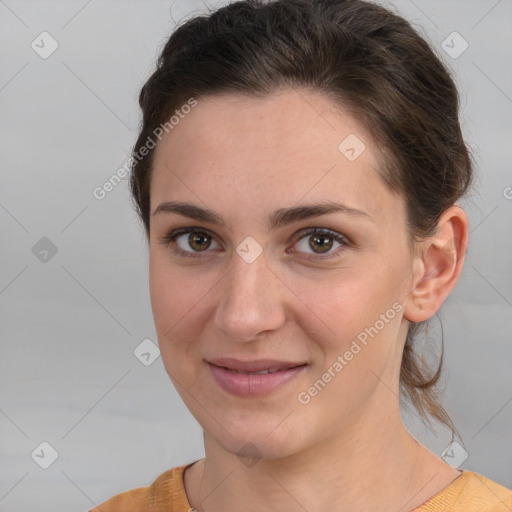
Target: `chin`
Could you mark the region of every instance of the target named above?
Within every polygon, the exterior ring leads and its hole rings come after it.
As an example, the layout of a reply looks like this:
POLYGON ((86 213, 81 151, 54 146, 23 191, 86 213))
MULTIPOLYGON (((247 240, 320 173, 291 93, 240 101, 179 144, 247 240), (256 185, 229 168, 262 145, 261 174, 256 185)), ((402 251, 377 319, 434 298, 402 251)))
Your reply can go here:
MULTIPOLYGON (((290 425, 285 426, 282 418, 274 417, 259 421, 254 416, 246 421, 241 421, 240 417, 232 423, 224 420, 222 425, 208 423, 202 425, 206 437, 227 452, 239 458, 241 462, 250 467, 256 460, 269 460, 286 458, 304 449, 300 440, 302 436, 298 433, 291 434, 290 425)), ((302 423, 303 428, 307 427, 302 423)))
POLYGON ((229 439, 215 439, 216 443, 220 445, 224 450, 238 458, 240 462, 249 467, 253 466, 257 461, 282 459, 290 456, 299 451, 299 446, 291 446, 291 443, 286 444, 286 440, 282 439, 272 440, 266 439, 264 435, 260 435, 260 437, 253 437, 252 439, 248 436, 239 439, 235 438, 229 439))

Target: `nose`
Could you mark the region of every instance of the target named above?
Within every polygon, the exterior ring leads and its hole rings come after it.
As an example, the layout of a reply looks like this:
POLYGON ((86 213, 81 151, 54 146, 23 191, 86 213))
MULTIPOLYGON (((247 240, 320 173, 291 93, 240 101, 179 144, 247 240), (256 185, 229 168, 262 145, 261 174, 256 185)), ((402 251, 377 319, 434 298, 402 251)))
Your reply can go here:
POLYGON ((264 250, 256 260, 249 263, 235 252, 233 256, 233 263, 226 277, 222 280, 223 284, 219 292, 221 297, 215 312, 215 325, 231 340, 241 342, 249 342, 255 340, 262 332, 280 329, 284 324, 286 316, 285 300, 286 286, 279 278, 276 271, 271 270, 264 250))

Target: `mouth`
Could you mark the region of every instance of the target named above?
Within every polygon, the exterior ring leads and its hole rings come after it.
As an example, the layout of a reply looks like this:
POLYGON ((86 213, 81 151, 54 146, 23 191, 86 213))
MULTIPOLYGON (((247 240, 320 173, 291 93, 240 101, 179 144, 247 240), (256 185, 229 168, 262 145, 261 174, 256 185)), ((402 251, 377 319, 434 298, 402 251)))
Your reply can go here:
POLYGON ((306 363, 300 362, 293 362, 270 359, 262 359, 250 361, 245 361, 232 358, 222 358, 216 359, 207 362, 216 366, 220 367, 240 373, 255 374, 262 372, 271 373, 278 371, 286 370, 307 364, 306 363))
POLYGON ((266 359, 265 360, 243 361, 229 358, 207 361, 215 382, 226 392, 239 397, 248 398, 262 397, 275 391, 284 386, 297 376, 305 371, 308 365, 307 363, 282 361, 266 359))
POLYGON ((238 371, 240 370, 225 368, 228 370, 237 373, 245 374, 250 375, 260 375, 265 374, 274 373, 278 371, 282 371, 284 370, 279 368, 275 369, 267 369, 259 371, 247 372, 249 371, 238 371))

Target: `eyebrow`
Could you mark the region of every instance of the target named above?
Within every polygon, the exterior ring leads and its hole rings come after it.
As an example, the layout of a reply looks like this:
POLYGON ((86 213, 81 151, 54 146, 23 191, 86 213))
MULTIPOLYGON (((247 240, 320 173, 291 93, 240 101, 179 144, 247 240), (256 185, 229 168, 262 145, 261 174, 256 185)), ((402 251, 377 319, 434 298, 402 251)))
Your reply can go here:
MULTIPOLYGON (((342 213, 354 217, 359 217, 370 221, 375 224, 375 222, 369 214, 361 210, 355 209, 338 202, 327 201, 321 203, 304 205, 293 207, 279 209, 271 213, 267 218, 268 225, 271 230, 308 218, 312 218, 331 213, 342 213)), ((162 213, 173 213, 199 221, 211 223, 229 229, 221 215, 207 208, 203 208, 191 203, 172 201, 167 201, 158 205, 152 216, 162 213)))

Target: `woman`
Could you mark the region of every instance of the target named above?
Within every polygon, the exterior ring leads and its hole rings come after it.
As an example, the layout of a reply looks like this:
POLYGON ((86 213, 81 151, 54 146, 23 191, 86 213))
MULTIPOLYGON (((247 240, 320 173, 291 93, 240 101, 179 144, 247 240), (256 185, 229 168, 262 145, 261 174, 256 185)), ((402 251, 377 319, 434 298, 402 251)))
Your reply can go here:
POLYGON ((401 422, 399 392, 406 393, 423 417, 431 416, 455 430, 446 412, 436 400, 434 386, 441 370, 430 371, 415 354, 412 343, 419 327, 435 314, 455 286, 462 270, 468 237, 468 219, 458 203, 471 184, 472 162, 459 127, 457 90, 449 74, 427 44, 404 19, 379 6, 357 0, 283 0, 270 3, 248 0, 225 6, 208 16, 191 19, 173 33, 161 54, 157 69, 141 90, 142 128, 134 149, 131 183, 135 206, 144 225, 149 245, 151 302, 164 366, 184 401, 204 430, 205 459, 162 473, 151 486, 116 495, 94 511, 320 511, 511 511, 511 491, 479 474, 453 468, 416 441, 401 422))

